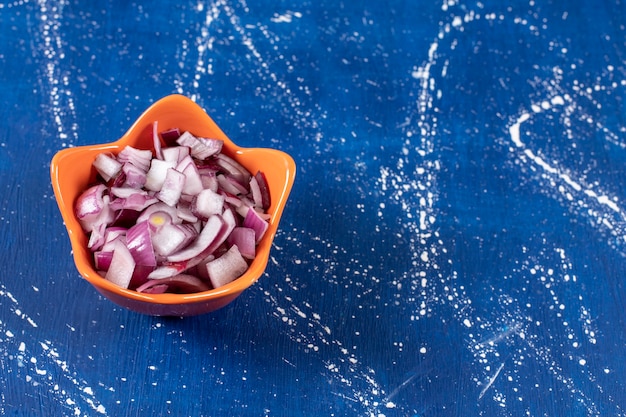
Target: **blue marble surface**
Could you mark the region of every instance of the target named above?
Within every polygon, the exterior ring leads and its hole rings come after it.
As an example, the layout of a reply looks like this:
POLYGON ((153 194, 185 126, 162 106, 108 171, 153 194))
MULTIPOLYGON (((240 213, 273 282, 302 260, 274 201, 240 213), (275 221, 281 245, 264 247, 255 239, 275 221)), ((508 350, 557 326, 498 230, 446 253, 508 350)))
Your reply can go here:
POLYGON ((402 1, 192 1, 0 1, 0 414, 16 416, 615 416, 626 415, 626 334, 624 277, 626 269, 626 5, 622 0, 402 1), (297 179, 264 277, 235 302, 216 313, 190 318, 156 318, 131 313, 102 298, 78 275, 49 181, 49 161, 60 148, 116 140, 149 104, 170 93, 181 93, 197 101, 238 145, 279 148, 291 154, 298 165, 297 179))

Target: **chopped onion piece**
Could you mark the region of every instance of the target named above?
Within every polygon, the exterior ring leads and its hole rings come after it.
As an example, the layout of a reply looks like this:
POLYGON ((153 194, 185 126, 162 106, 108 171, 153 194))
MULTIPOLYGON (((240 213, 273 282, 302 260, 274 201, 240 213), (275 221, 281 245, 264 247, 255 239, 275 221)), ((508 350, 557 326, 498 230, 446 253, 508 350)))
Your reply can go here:
POLYGON ((120 172, 122 168, 122 164, 116 159, 110 155, 106 153, 98 154, 93 163, 93 165, 104 180, 108 182, 112 178, 117 176, 120 172))
POLYGON ((224 204, 224 197, 209 189, 205 189, 198 193, 192 202, 191 209, 192 213, 201 218, 206 219, 215 214, 220 214, 223 212, 224 204))
POLYGON ((159 212, 165 213, 168 215, 171 222, 177 224, 182 223, 183 220, 178 216, 178 210, 176 207, 172 207, 162 202, 159 201, 147 207, 146 207, 138 217, 136 222, 140 222, 151 218, 154 213, 159 212))
POLYGON ((245 186, 244 186, 236 179, 230 176, 226 176, 220 173, 217 177, 218 184, 221 189, 231 194, 236 195, 247 195, 248 191, 245 186))
POLYGON ((210 189, 213 191, 218 191, 219 185, 217 178, 217 171, 211 168, 205 167, 199 167, 198 169, 200 176, 203 188, 206 189, 210 189))
POLYGON ((269 226, 268 222, 263 219, 254 209, 249 209, 243 223, 244 226, 253 229, 255 232, 255 239, 257 244, 261 240, 269 226))
POLYGON ((143 287, 140 291, 138 287, 136 291, 140 292, 152 294, 162 294, 168 292, 168 285, 166 284, 157 284, 159 285, 154 285, 148 288, 143 287))
POLYGON ((150 224, 152 231, 158 231, 163 227, 169 224, 173 224, 173 219, 170 213, 166 211, 152 211, 146 220, 150 224))
POLYGON ((163 158, 162 159, 169 162, 174 162, 177 164, 185 158, 185 157, 190 155, 190 148, 183 146, 177 146, 175 147, 170 147, 162 149, 163 158))
POLYGON ((123 197, 114 199, 110 204, 110 208, 114 210, 133 210, 138 212, 143 210, 158 201, 156 197, 152 196, 147 193, 143 192, 137 192, 128 195, 128 197, 123 197))
POLYGON ((151 226, 148 221, 144 221, 138 223, 129 229, 126 234, 126 245, 137 265, 150 266, 157 266, 156 258, 152 240, 151 226))
POLYGON ((231 282, 242 275, 247 270, 248 265, 245 259, 243 258, 236 245, 233 245, 228 251, 221 256, 207 263, 205 267, 206 267, 211 283, 214 288, 218 288, 231 282))
POLYGON ((190 156, 186 156, 177 163, 176 169, 185 175, 185 181, 182 192, 188 195, 195 195, 199 193, 204 189, 201 176, 196 165, 194 161, 190 156))
POLYGON ((141 150, 127 145, 118 155, 118 161, 122 163, 130 162, 142 170, 147 171, 150 165, 152 157, 152 152, 148 150, 141 150))
POLYGON ((170 161, 165 161, 157 159, 152 159, 149 170, 148 171, 145 185, 144 185, 147 190, 156 191, 157 193, 161 189, 166 178, 168 169, 176 167, 176 162, 170 161))
POLYGON ((227 240, 231 245, 237 246, 242 256, 248 259, 254 259, 256 252, 256 247, 255 232, 253 229, 245 227, 235 227, 232 231, 227 240))
POLYGON ((224 170, 230 175, 228 176, 234 178, 241 183, 245 184, 249 182, 250 172, 244 167, 232 158, 231 158, 221 152, 220 154, 216 155, 216 163, 224 170))
POLYGON ((114 249, 116 241, 119 240, 126 244, 126 233, 127 229, 115 227, 109 227, 105 233, 105 242, 101 250, 104 251, 108 251, 112 252, 114 249), (115 232, 110 230, 115 229, 115 232))
POLYGON ((146 171, 136 166, 130 162, 125 162, 122 167, 122 171, 125 175, 124 180, 122 186, 132 188, 141 189, 144 185, 146 181, 146 171))
POLYGON ((221 216, 217 215, 213 215, 208 219, 206 224, 195 240, 186 248, 167 257, 168 262, 176 262, 190 259, 199 255, 207 250, 220 233, 224 222, 221 216))
MULTIPOLYGON (((224 202, 230 205, 236 209, 240 208, 243 204, 242 200, 238 197, 231 194, 227 193, 222 190, 221 194, 224 198, 224 202)), ((247 213, 247 209, 243 216, 241 217, 245 217, 245 213, 247 213)))
POLYGON ((175 206, 178 202, 181 196, 185 182, 185 175, 182 173, 172 168, 168 168, 165 179, 161 188, 156 195, 157 198, 170 206, 175 206))
POLYGON ((192 156, 200 160, 206 159, 221 152, 223 141, 215 139, 210 139, 198 137, 186 131, 176 140, 179 145, 189 147, 192 156))
POLYGON ((154 121, 153 124, 153 130, 152 128, 153 136, 153 145, 156 157, 159 159, 163 159, 162 148, 158 133, 158 121, 154 121))
POLYGON ((180 137, 180 130, 177 128, 173 128, 168 130, 161 132, 161 137, 166 144, 170 144, 176 142, 174 141, 180 137))
POLYGON ((256 177, 252 177, 251 176, 249 185, 252 196, 254 202, 254 206, 262 209, 263 207, 263 199, 260 187, 256 177))
POLYGON ((262 202, 261 208, 264 210, 268 210, 271 205, 271 201, 268 183, 266 178, 264 174, 260 171, 255 174, 255 178, 259 186, 260 192, 261 192, 262 202))
POLYGON ((130 187, 110 187, 109 191, 113 196, 121 198, 127 198, 136 195, 147 196, 148 192, 144 190, 130 187))
POLYGON ((113 251, 103 251, 102 250, 94 252, 94 262, 96 270, 101 271, 107 271, 110 266, 113 254, 113 251))
POLYGON ((176 207, 177 211, 177 215, 182 221, 190 223, 196 223, 198 220, 197 216, 194 215, 191 209, 191 205, 189 204, 181 204, 179 201, 179 205, 176 207))
POLYGON ((106 272, 105 279, 106 279, 123 288, 128 288, 129 285, 132 278, 133 272, 136 264, 130 252, 124 243, 120 240, 116 240, 114 245, 113 254, 108 271, 106 272))
POLYGON ((237 224, 237 222, 231 209, 225 209, 222 218, 224 224, 218 235, 207 249, 206 252, 208 254, 212 254, 225 242, 232 231, 237 224))
POLYGON ((103 184, 98 184, 87 189, 77 200, 75 207, 75 213, 84 231, 89 232, 97 228, 102 224, 106 224, 112 222, 115 214, 109 207, 109 196, 104 194, 108 188, 103 184))
MULTIPOLYGON (((180 274, 172 277, 160 279, 151 279, 141 286, 136 289, 139 292, 149 292, 149 290, 162 286, 166 286, 168 292, 185 293, 192 293, 206 291, 210 289, 209 285, 196 277, 188 274, 180 274)), ((160 293, 161 289, 158 290, 160 293)))
POLYGON ((170 263, 164 263, 156 268, 149 274, 148 279, 160 279, 169 278, 175 276, 184 272, 197 265, 193 265, 188 261, 180 261, 182 262, 170 263))
POLYGON ((144 284, 148 279, 149 274, 156 268, 153 266, 141 265, 137 264, 134 269, 132 277, 128 289, 135 289, 140 286, 144 284))
POLYGON ((104 244, 106 242, 105 238, 105 234, 107 226, 106 223, 98 223, 91 232, 88 243, 88 247, 91 251, 95 251, 100 249, 104 244))
POLYGON ((162 257, 166 257, 184 248, 199 235, 197 232, 190 224, 178 225, 170 223, 164 225, 154 232, 152 240, 156 253, 162 257))

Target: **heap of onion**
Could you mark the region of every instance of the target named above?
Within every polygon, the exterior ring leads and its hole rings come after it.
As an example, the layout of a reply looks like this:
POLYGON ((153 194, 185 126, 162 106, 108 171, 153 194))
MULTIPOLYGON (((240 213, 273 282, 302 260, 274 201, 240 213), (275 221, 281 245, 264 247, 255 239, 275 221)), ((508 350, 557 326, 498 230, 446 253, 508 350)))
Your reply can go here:
POLYGON ((222 152, 223 141, 196 136, 189 132, 172 129, 158 134, 156 122, 153 129, 154 152, 127 146, 116 155, 104 153, 98 155, 93 164, 98 174, 98 181, 81 194, 75 204, 75 213, 83 229, 89 236, 88 246, 94 257, 94 267, 103 277, 121 287, 147 293, 191 293, 205 291, 225 285, 243 275, 254 258, 257 245, 268 227, 270 196, 264 175, 260 171, 253 175, 243 166, 222 152), (172 143, 173 146, 162 147, 162 143, 172 143))

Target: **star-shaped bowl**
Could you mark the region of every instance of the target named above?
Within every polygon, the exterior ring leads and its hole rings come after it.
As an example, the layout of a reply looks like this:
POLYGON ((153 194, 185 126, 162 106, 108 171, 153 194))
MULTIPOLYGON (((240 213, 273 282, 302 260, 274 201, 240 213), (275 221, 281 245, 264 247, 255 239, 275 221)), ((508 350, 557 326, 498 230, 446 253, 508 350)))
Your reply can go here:
POLYGON ((80 274, 103 295, 116 304, 143 314, 159 316, 189 316, 207 313, 226 306, 261 277, 267 265, 273 240, 295 178, 295 162, 289 155, 279 150, 263 148, 241 148, 231 141, 202 108, 186 97, 179 95, 170 95, 158 101, 148 108, 119 140, 109 143, 67 148, 57 152, 51 162, 51 179, 56 199, 70 239, 75 265, 80 274), (176 127, 183 131, 187 130, 199 136, 221 139, 225 142, 222 152, 238 161, 251 172, 261 171, 265 174, 271 197, 271 205, 268 210, 270 217, 268 230, 257 246, 257 254, 244 275, 225 286, 203 292, 187 294, 148 294, 122 288, 105 279, 94 270, 93 256, 87 246, 89 237, 82 229, 74 212, 74 205, 77 198, 96 178, 96 170, 91 166, 96 156, 103 152, 118 153, 127 145, 142 149, 153 149, 152 128, 156 120, 160 132, 176 127))

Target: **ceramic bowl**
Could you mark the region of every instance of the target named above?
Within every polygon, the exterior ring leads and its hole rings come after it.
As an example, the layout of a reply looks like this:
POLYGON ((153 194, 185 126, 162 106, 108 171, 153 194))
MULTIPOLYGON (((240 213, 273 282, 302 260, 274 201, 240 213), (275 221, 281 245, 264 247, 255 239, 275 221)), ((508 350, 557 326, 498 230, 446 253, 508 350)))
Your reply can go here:
POLYGON ((51 161, 51 180, 57 202, 70 239, 75 264, 79 273, 103 295, 116 304, 143 314, 159 316, 189 316, 207 313, 226 306, 261 277, 266 267, 274 238, 295 177, 295 164, 292 158, 282 151, 263 148, 242 148, 233 143, 208 115, 194 102, 182 95, 170 95, 158 101, 148 108, 119 140, 109 143, 67 148, 58 152, 51 161), (224 140, 223 153, 232 157, 252 172, 260 170, 265 174, 270 191, 271 200, 269 228, 257 248, 257 255, 244 275, 223 287, 203 292, 188 294, 145 294, 119 287, 100 276, 94 268, 92 255, 87 247, 88 237, 81 227, 74 213, 74 204, 77 198, 97 176, 92 164, 97 154, 104 152, 117 153, 127 145, 142 149, 153 150, 152 129, 154 120, 158 122, 159 131, 177 127, 182 131, 187 130, 196 135, 224 140))

